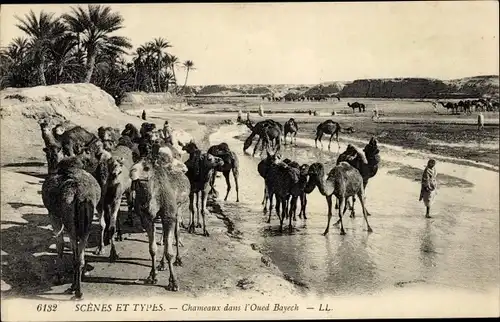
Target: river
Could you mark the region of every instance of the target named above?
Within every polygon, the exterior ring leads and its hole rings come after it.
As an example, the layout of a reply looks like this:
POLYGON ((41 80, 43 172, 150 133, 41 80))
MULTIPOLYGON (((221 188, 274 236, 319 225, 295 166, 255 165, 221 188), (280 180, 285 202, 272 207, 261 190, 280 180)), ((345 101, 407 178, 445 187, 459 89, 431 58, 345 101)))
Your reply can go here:
MULTIPOLYGON (((238 218, 243 236, 256 242, 280 270, 305 286, 312 292, 321 296, 334 295, 370 295, 389 290, 417 285, 427 288, 441 288, 474 292, 499 291, 499 190, 498 173, 478 168, 438 161, 437 172, 446 176, 448 183, 440 184, 432 212, 433 219, 424 219, 425 209, 423 203, 418 201, 420 185, 419 180, 420 172, 414 176, 398 175, 398 171, 409 166, 423 170, 427 159, 421 156, 387 148, 381 149, 381 158, 387 162, 369 182, 367 189, 367 206, 373 216, 367 217, 374 233, 367 233, 359 202, 357 202, 356 218, 344 217, 345 236, 340 236, 338 227, 331 227, 328 237, 322 236, 326 223, 326 201, 316 188, 308 197, 308 221, 297 219, 292 233, 288 232, 288 225, 285 221, 283 234, 278 232, 279 220, 274 214, 270 224, 266 224, 267 216, 262 213, 263 180, 256 171, 260 156, 253 157, 242 152, 242 141, 236 137, 249 134, 245 126, 229 125, 221 128, 210 136, 210 144, 225 142, 238 154, 240 165, 240 203, 236 204, 234 186, 227 202, 220 201, 225 208, 242 214, 238 218), (453 184, 457 180, 465 184, 453 184)), ((287 146, 283 152, 284 156, 301 163, 323 162, 328 172, 337 158, 336 144, 332 143, 332 152, 320 149, 314 148, 314 141, 310 139, 298 139, 299 147, 287 146)), ((221 176, 216 182, 217 191, 223 196, 226 188, 224 180, 221 176)), ((340 152, 345 150, 345 143, 341 142, 340 152)), ((253 151, 253 145, 248 151, 253 151)))

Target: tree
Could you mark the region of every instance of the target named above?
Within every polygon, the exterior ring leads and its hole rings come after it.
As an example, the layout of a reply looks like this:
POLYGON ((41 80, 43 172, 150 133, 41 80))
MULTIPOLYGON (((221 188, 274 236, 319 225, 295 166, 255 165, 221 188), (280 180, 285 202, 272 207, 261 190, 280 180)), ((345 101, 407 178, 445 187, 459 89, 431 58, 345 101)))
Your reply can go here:
MULTIPOLYGON (((164 39, 160 37, 161 38, 156 38, 151 42, 152 50, 156 53, 157 65, 157 76, 158 92, 162 91, 161 80, 162 64, 164 60, 163 52, 163 48, 164 49, 172 47, 167 40, 164 39)), ((166 54, 166 57, 168 57, 168 54, 166 54)))
POLYGON ((86 73, 84 81, 88 83, 91 81, 95 65, 96 58, 99 53, 106 50, 112 50, 121 53, 125 53, 125 49, 133 48, 127 37, 117 36, 111 36, 110 34, 122 28, 123 18, 119 13, 112 12, 110 7, 106 6, 96 5, 89 4, 86 11, 81 7, 73 8, 71 13, 62 16, 70 27, 72 31, 82 37, 82 41, 83 45, 86 50, 86 73))
POLYGON ((173 76, 173 83, 176 88, 177 86, 177 80, 175 72, 175 69, 179 62, 179 60, 177 56, 173 55, 169 55, 170 68, 172 72, 173 76))
POLYGON ((186 86, 188 78, 189 72, 191 70, 195 69, 193 61, 189 60, 186 60, 183 64, 184 68, 186 69, 186 73, 185 82, 183 88, 183 90, 186 86))
POLYGON ((45 76, 46 58, 47 53, 54 41, 63 35, 66 30, 64 25, 59 20, 59 18, 54 18, 54 13, 47 13, 42 10, 38 18, 32 10, 28 13, 23 20, 16 15, 16 19, 20 22, 16 26, 27 34, 30 38, 30 50, 34 55, 35 63, 37 64, 38 80, 41 85, 45 85, 47 84, 45 76))

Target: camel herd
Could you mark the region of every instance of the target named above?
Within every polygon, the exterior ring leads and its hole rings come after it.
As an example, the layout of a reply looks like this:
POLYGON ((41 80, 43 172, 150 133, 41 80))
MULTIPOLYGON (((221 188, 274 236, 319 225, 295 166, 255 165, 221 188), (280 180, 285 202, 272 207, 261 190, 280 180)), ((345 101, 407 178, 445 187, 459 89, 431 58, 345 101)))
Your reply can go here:
MULTIPOLYGON (((157 271, 165 270, 168 263, 169 277, 168 290, 177 291, 179 287, 174 267, 182 265, 179 248, 182 244, 179 238, 181 226, 190 234, 201 228, 203 236, 210 236, 205 219, 207 201, 210 194, 217 194, 214 188, 216 172, 221 172, 226 179, 227 189, 224 200, 228 199, 231 190, 230 173, 234 177, 236 188, 236 202, 240 201, 238 184, 239 168, 238 157, 225 142, 212 146, 206 151, 202 151, 193 140, 176 136, 166 120, 163 129, 157 129, 154 123, 143 122, 139 130, 131 122, 122 128, 100 127, 95 134, 79 126, 68 126, 64 124, 50 125, 51 120, 42 120, 39 124, 45 145, 44 150, 47 162, 48 175, 42 186, 42 201, 48 212, 56 239, 58 258, 61 267, 64 248, 63 233, 69 236, 73 257, 74 274, 71 286, 66 292, 74 295, 72 299, 81 299, 83 295, 81 282, 85 272, 85 251, 95 210, 98 216, 100 225, 99 242, 94 254, 101 254, 109 246, 109 260, 114 263, 119 257, 114 241, 122 241, 121 223, 118 219, 122 198, 126 199, 128 208, 125 224, 134 225, 134 217, 138 217, 147 234, 151 261, 151 270, 145 282, 153 284, 157 283, 157 271), (158 267, 156 265, 157 244, 154 224, 158 221, 162 223, 163 235, 159 243, 165 248, 158 267), (182 217, 185 212, 190 213, 189 222, 185 224, 182 217), (181 162, 183 153, 188 155, 187 161, 181 162)), ((356 197, 360 200, 368 230, 371 231, 367 218, 364 190, 369 179, 377 173, 379 158, 376 138, 372 138, 363 151, 351 145, 340 155, 336 166, 324 177, 325 169, 321 163, 305 164, 282 158, 279 151, 282 140, 289 135, 294 143, 299 127, 293 117, 283 125, 270 119, 253 124, 248 118, 244 123, 252 132, 244 144, 244 150, 248 149, 254 138, 258 136, 254 155, 261 140, 261 152, 265 147, 268 155, 258 165, 257 170, 264 180, 265 190, 263 204, 270 224, 274 200, 276 212, 282 231, 284 219, 289 219, 289 229, 292 229, 292 220, 297 221, 296 215, 299 198, 301 203, 298 217, 306 220, 307 195, 317 187, 326 198, 328 207, 328 226, 323 234, 327 234, 332 214, 332 198, 336 196, 339 213, 340 232, 344 234, 342 219, 352 197, 351 216, 354 216, 354 204, 356 197)), ((330 135, 330 142, 341 131, 340 125, 329 119, 317 126, 316 141, 320 141, 324 133, 330 135)), ((57 280, 61 281, 63 269, 56 271, 57 280)))
POLYGON ((443 101, 436 102, 432 102, 435 107, 438 103, 440 104, 449 111, 454 114, 459 114, 457 113, 463 112, 467 114, 471 114, 474 111, 482 112, 486 111, 490 112, 491 111, 499 111, 499 104, 498 100, 481 98, 482 99, 461 100, 457 102, 441 102, 443 101))
MULTIPOLYGON (((230 190, 229 173, 233 173, 236 184, 237 201, 239 201, 238 172, 238 159, 225 142, 213 146, 206 152, 202 152, 193 141, 174 136, 167 120, 161 130, 153 123, 144 122, 139 130, 132 124, 127 124, 123 130, 107 127, 100 127, 96 135, 79 126, 70 127, 60 124, 49 126, 50 121, 42 120, 40 124, 49 174, 42 187, 42 201, 47 210, 56 238, 56 247, 61 265, 64 247, 62 236, 64 232, 69 235, 73 256, 74 273, 72 284, 67 293, 74 293, 74 299, 81 299, 83 295, 81 283, 85 265, 84 250, 89 236, 94 210, 97 210, 101 231, 95 254, 101 254, 106 246, 110 246, 109 261, 114 262, 119 258, 114 241, 122 241, 121 225, 118 217, 120 204, 123 197, 127 200, 128 212, 126 223, 133 225, 134 215, 139 217, 142 225, 147 233, 152 264, 147 283, 157 283, 157 270, 164 270, 167 262, 170 273, 168 290, 178 291, 178 284, 173 265, 182 265, 179 249, 179 226, 185 227, 189 233, 194 233, 197 228, 202 228, 204 236, 209 236, 205 220, 208 193, 213 192, 216 172, 222 172, 228 184, 226 201, 230 190), (159 244, 165 244, 164 253, 157 269, 155 264, 157 248, 154 225, 157 220, 162 221, 163 237, 159 244), (189 210, 191 214, 189 224, 185 225, 182 219, 183 210, 189 210), (180 161, 183 153, 190 155, 185 163, 180 161), (198 215, 195 224, 195 207, 198 215), (172 250, 175 244, 177 253, 172 250), (202 218, 202 226, 200 222, 200 213, 202 218)), ((57 271, 57 280, 62 276, 57 271)))
MULTIPOLYGON (((291 118, 283 125, 271 119, 264 120, 254 124, 247 118, 243 123, 252 131, 249 137, 245 140, 243 148, 244 153, 250 146, 255 136, 259 137, 254 148, 253 154, 254 156, 261 141, 261 152, 266 149, 267 156, 259 162, 257 169, 258 173, 264 180, 264 197, 262 202, 264 213, 268 213, 268 222, 270 224, 274 198, 276 198, 275 210, 280 222, 280 230, 282 230, 284 220, 288 218, 290 231, 292 227, 292 220, 296 221, 296 211, 299 198, 301 202, 299 217, 306 220, 307 196, 317 187, 321 194, 326 197, 328 209, 328 223, 324 235, 328 234, 332 212, 332 200, 335 195, 337 202, 336 206, 339 210, 339 220, 335 223, 341 225, 341 234, 345 234, 342 221, 342 217, 349 205, 349 198, 352 198, 351 217, 355 217, 354 204, 357 195, 361 203, 368 231, 372 231, 366 217, 370 215, 365 206, 365 196, 364 191, 369 179, 376 175, 380 161, 377 138, 372 137, 369 142, 362 151, 353 145, 349 144, 344 152, 339 155, 336 166, 329 172, 326 179, 324 167, 321 163, 305 164, 301 165, 297 162, 286 158, 282 159, 280 154, 281 138, 283 132, 285 144, 287 134, 291 134, 295 138, 299 128, 295 120, 291 118)), ((315 145, 319 142, 324 134, 330 135, 329 150, 334 135, 340 150, 338 135, 342 130, 340 124, 332 120, 326 120, 318 125, 316 130, 315 145)))

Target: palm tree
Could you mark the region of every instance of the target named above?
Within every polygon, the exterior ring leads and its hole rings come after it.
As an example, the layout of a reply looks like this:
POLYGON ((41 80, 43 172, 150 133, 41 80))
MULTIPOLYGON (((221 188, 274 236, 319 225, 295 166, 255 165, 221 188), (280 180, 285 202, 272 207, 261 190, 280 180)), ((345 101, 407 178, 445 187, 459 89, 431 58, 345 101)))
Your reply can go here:
POLYGON ((87 69, 84 81, 88 84, 91 80, 97 55, 104 50, 111 49, 120 53, 125 53, 125 49, 131 48, 132 46, 126 37, 118 36, 110 36, 110 34, 122 28, 123 18, 119 13, 112 12, 110 7, 106 6, 89 4, 87 10, 81 7, 73 8, 71 13, 62 16, 73 32, 83 37, 82 41, 86 51, 86 67, 87 69))
POLYGON ((183 90, 186 86, 188 78, 189 72, 191 70, 195 69, 193 61, 189 60, 186 60, 183 64, 184 68, 186 69, 186 73, 185 82, 183 88, 183 90))
POLYGON ((30 36, 30 47, 33 52, 35 60, 37 64, 38 80, 41 85, 46 85, 45 71, 46 59, 47 53, 53 42, 63 35, 66 30, 64 25, 59 20, 59 18, 54 18, 54 13, 49 13, 41 11, 38 17, 36 15, 31 9, 28 15, 26 13, 24 20, 16 16, 16 19, 20 22, 16 26, 30 36))
POLYGON ((170 68, 172 72, 173 76, 173 82, 175 86, 176 88, 177 86, 177 80, 175 72, 175 69, 179 62, 179 60, 177 56, 173 55, 169 55, 170 68))
POLYGON ((163 54, 162 50, 167 48, 171 48, 172 47, 168 41, 160 37, 161 38, 155 38, 151 43, 151 45, 157 57, 157 78, 158 90, 159 92, 163 89, 160 82, 161 78, 161 73, 163 58, 163 54))
POLYGON ((69 79, 63 76, 66 67, 67 68, 72 69, 67 73, 72 74, 79 66, 78 62, 77 49, 77 41, 72 35, 68 34, 59 38, 50 49, 50 55, 53 69, 54 77, 54 83, 59 83, 69 79))

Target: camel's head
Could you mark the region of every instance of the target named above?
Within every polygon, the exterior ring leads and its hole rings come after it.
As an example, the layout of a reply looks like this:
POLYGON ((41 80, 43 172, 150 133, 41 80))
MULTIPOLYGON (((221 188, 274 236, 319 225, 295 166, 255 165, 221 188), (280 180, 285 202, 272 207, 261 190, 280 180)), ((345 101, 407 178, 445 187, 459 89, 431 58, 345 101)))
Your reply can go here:
POLYGON ((224 165, 224 163, 223 159, 220 158, 207 153, 205 153, 203 157, 203 162, 205 167, 210 169, 213 168, 220 167, 224 165))
POLYGON ((116 183, 116 182, 123 171, 124 167, 124 161, 123 157, 119 158, 112 158, 108 160, 108 167, 109 175, 108 179, 109 179, 111 183, 116 183))
POLYGON ((300 174, 303 176, 307 176, 308 174, 309 169, 309 165, 307 164, 302 164, 304 165, 300 165, 299 170, 300 170, 300 174))
POLYGON ((197 151, 199 151, 199 149, 195 143, 194 141, 191 141, 186 144, 183 144, 182 145, 180 141, 179 144, 181 144, 182 147, 182 151, 186 151, 189 154, 191 154, 197 151))
POLYGON ((308 170, 308 174, 310 177, 311 178, 322 178, 324 175, 324 168, 323 164, 319 163, 314 163, 310 165, 308 170))
POLYGON ((146 159, 143 158, 132 166, 129 172, 129 176, 132 181, 139 180, 148 181, 151 177, 153 173, 151 170, 152 168, 152 163, 150 160, 146 159))
POLYGON ((379 153, 378 144, 378 142, 376 138, 374 137, 372 137, 369 142, 365 147, 363 150, 366 154, 374 155, 379 153))
POLYGON ((63 134, 66 130, 64 126, 61 124, 59 124, 55 126, 52 131, 53 131, 53 134, 59 136, 63 134))
POLYGON ((56 145, 54 144, 43 148, 43 150, 46 156, 47 163, 48 169, 48 173, 51 174, 57 173, 57 167, 59 163, 64 157, 64 155, 62 149, 60 145, 56 145))

